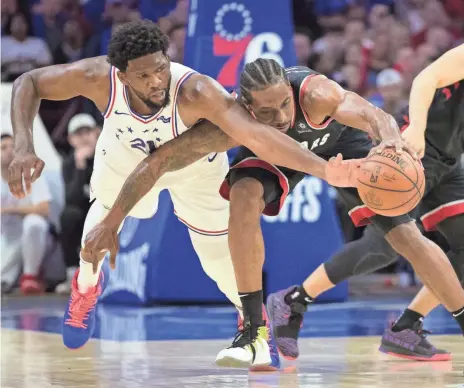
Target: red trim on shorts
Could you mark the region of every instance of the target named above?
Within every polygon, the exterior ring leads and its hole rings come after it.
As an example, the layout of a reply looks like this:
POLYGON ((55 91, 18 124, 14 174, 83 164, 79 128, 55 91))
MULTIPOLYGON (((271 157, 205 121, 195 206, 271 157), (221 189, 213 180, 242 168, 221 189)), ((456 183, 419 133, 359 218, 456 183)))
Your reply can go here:
POLYGON ((437 225, 446 219, 462 214, 464 214, 464 200, 459 200, 451 202, 442 205, 435 209, 425 214, 421 218, 422 222, 426 231, 435 230, 437 225))
POLYGON ((370 218, 376 215, 376 213, 364 205, 360 205, 350 210, 348 213, 352 220, 352 221, 356 227, 359 227, 367 225, 370 223, 370 218))
POLYGON ((178 216, 177 212, 175 210, 174 212, 177 217, 178 217, 179 221, 183 223, 185 225, 191 230, 195 232, 203 235, 216 236, 226 235, 228 233, 228 229, 226 229, 218 231, 210 231, 198 228, 192 225, 185 220, 178 216))
MULTIPOLYGON (((263 209, 263 214, 270 216, 274 216, 278 215, 290 191, 290 189, 287 177, 282 173, 279 168, 256 157, 250 157, 241 161, 235 165, 231 167, 231 169, 238 168, 261 168, 270 172, 274 174, 278 177, 280 185, 283 191, 283 193, 281 197, 278 206, 274 203, 267 204, 264 210, 263 209)), ((221 186, 219 191, 221 196, 226 200, 230 200, 230 186, 227 180, 224 180, 221 186)))
POLYGON ((319 129, 319 130, 327 128, 327 127, 333 120, 333 118, 329 118, 327 121, 322 124, 316 124, 311 121, 306 113, 302 103, 303 97, 304 99, 304 94, 311 78, 312 78, 319 75, 320 74, 310 74, 304 78, 300 86, 299 97, 299 103, 304 116, 306 121, 309 126, 315 129, 319 129))

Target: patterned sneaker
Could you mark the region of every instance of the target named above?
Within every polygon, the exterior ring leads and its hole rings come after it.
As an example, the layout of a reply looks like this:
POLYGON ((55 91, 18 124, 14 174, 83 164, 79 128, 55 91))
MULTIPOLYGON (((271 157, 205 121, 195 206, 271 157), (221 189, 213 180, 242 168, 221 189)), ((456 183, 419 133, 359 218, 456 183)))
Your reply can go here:
POLYGON ((296 289, 298 286, 292 286, 287 289, 279 291, 268 296, 267 303, 267 311, 269 315, 269 319, 272 333, 276 341, 278 349, 284 358, 291 360, 295 360, 299 355, 298 341, 299 332, 302 326, 304 313, 308 308, 300 303, 294 303, 290 306, 285 301, 285 296, 296 289))
POLYGON ((423 329, 423 323, 419 321, 414 324, 413 329, 407 329, 397 332, 393 332, 390 327, 386 329, 381 340, 381 344, 379 348, 381 352, 397 357, 420 361, 447 361, 451 360, 451 354, 444 350, 437 349, 426 339, 426 335, 431 333, 423 329))
POLYGON ((247 325, 238 332, 231 346, 219 352, 216 359, 216 364, 221 367, 244 368, 249 368, 252 366, 267 366, 271 364, 271 360, 270 351, 268 343, 268 331, 266 326, 255 326, 247 325))
POLYGON ((272 371, 278 371, 280 368, 280 359, 279 354, 274 337, 273 338, 272 332, 270 328, 270 324, 266 310, 266 308, 263 304, 263 319, 266 323, 266 327, 269 333, 268 340, 268 344, 270 352, 271 360, 271 364, 262 366, 256 365, 252 365, 249 370, 255 372, 272 371))
POLYGON ((62 331, 63 342, 65 346, 71 349, 77 349, 83 346, 91 337, 94 331, 96 318, 95 313, 98 299, 106 287, 108 281, 109 271, 107 266, 103 265, 100 274, 99 280, 96 286, 83 294, 78 291, 77 280, 79 269, 76 272, 72 281, 71 294, 64 316, 62 331))

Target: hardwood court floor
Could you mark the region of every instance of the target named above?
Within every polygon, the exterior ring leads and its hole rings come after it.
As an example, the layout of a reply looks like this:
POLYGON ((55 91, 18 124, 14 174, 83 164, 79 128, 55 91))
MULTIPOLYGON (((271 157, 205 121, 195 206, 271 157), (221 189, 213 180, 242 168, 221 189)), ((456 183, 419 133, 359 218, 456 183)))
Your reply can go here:
POLYGON ((387 321, 397 316, 406 303, 396 300, 350 302, 337 304, 311 306, 305 318, 300 345, 300 359, 293 364, 284 360, 281 371, 270 373, 250 373, 246 370, 220 369, 213 364, 217 351, 230 344, 236 318, 232 308, 132 308, 100 306, 97 311, 97 325, 95 336, 82 350, 70 351, 64 347, 59 333, 65 300, 45 298, 2 299, 1 360, 1 388, 46 388, 51 387, 94 388, 138 388, 161 387, 184 388, 320 388, 325 387, 356 388, 421 388, 464 387, 464 339, 459 333, 457 325, 444 309, 438 309, 426 321, 426 327, 441 335, 429 336, 434 345, 452 351, 453 362, 416 362, 394 358, 378 352, 380 337, 387 321))
POLYGON ((345 388, 364 387, 418 387, 423 388, 464 387, 464 351, 463 340, 454 336, 433 337, 435 343, 454 352, 454 362, 421 363, 395 359, 377 352, 378 337, 324 338, 303 339, 301 350, 303 355, 294 369, 287 365, 287 371, 268 373, 249 373, 245 370, 223 369, 215 367, 212 362, 217 351, 228 342, 215 340, 125 342, 93 340, 82 349, 75 351, 65 349, 58 334, 2 329, 2 388, 37 388, 54 387, 97 388, 125 387, 132 388, 160 387, 187 388, 269 388, 280 387, 284 388, 335 387, 345 388))

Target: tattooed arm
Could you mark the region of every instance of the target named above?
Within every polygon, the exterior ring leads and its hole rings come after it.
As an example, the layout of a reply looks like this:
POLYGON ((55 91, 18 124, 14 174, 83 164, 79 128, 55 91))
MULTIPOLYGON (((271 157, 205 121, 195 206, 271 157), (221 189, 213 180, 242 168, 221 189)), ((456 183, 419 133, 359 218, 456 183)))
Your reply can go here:
POLYGON ((162 175, 168 172, 172 172, 186 167, 212 152, 223 152, 240 145, 216 126, 208 121, 203 120, 193 128, 185 132, 175 139, 166 143, 142 161, 129 176, 126 180, 112 208, 103 221, 114 227, 118 228, 121 223, 138 201, 148 193, 162 175))

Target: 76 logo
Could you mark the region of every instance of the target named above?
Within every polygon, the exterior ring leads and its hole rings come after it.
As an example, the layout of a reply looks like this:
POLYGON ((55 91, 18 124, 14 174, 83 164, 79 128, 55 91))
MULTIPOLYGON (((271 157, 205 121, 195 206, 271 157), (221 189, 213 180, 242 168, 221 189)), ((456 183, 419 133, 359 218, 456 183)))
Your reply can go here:
POLYGON ((249 35, 240 40, 228 40, 215 33, 213 37, 213 52, 215 56, 228 56, 229 58, 219 72, 217 79, 219 83, 226 87, 235 87, 237 84, 237 77, 240 65, 244 59, 245 63, 251 62, 259 58, 274 59, 282 66, 284 66, 283 59, 279 54, 283 47, 283 42, 281 37, 277 34, 273 32, 266 32, 255 36, 249 35))

